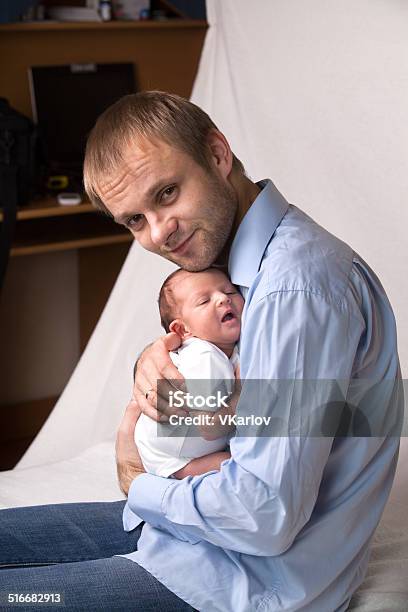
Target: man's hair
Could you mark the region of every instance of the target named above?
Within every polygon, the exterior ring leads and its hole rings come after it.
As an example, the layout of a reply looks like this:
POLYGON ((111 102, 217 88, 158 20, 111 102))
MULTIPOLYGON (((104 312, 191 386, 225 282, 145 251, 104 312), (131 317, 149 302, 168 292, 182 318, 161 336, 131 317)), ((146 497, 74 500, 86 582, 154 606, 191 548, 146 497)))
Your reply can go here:
POLYGON ((177 316, 176 310, 177 304, 174 296, 172 284, 173 284, 174 278, 186 270, 179 268, 171 273, 165 280, 159 292, 158 302, 161 324, 165 331, 168 333, 171 331, 169 327, 171 323, 177 316))
MULTIPOLYGON (((84 181, 85 189, 92 203, 98 208, 110 214, 98 194, 98 184, 102 177, 112 175, 122 164, 125 150, 141 137, 159 139, 190 155, 196 162, 208 172, 212 170, 209 158, 207 138, 211 130, 218 129, 207 114, 199 107, 180 96, 159 91, 147 91, 124 96, 106 110, 98 119, 89 136, 86 147, 84 166, 84 181)), ((233 168, 244 174, 243 164, 233 155, 233 168)))

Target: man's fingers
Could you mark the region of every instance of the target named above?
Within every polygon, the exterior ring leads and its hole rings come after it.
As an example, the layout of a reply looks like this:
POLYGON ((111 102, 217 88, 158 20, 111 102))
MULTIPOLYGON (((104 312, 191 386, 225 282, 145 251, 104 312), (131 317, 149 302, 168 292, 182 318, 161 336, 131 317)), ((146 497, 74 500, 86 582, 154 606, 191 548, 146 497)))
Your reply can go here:
POLYGON ((168 393, 171 389, 173 392, 176 390, 186 391, 185 383, 185 379, 172 362, 163 368, 160 373, 161 374, 159 388, 160 395, 164 396, 164 393, 168 393), (160 387, 164 387, 162 390, 160 387))
MULTIPOLYGON (((173 414, 184 416, 188 414, 189 411, 174 407, 170 407, 168 399, 169 397, 168 395, 163 397, 159 395, 152 391, 148 399, 150 404, 157 408, 160 414, 164 416, 164 415, 169 416, 173 414)), ((168 420, 166 419, 159 419, 162 420, 168 420)))
POLYGON ((155 420, 167 421, 169 415, 175 414, 184 415, 188 412, 175 408, 169 407, 169 399, 176 390, 185 390, 184 379, 169 357, 169 351, 179 347, 181 343, 180 337, 174 333, 170 333, 155 342, 144 351, 138 362, 134 387, 134 394, 144 414, 155 420))
POLYGON ((157 391, 151 391, 148 397, 148 401, 152 407, 156 408, 159 412, 159 413, 163 413, 168 407, 168 401, 164 399, 155 392, 157 391))
POLYGON ((169 420, 169 416, 173 415, 186 416, 189 412, 180 408, 170 407, 167 401, 157 396, 158 395, 152 390, 147 400, 141 397, 140 402, 143 413, 157 421, 166 422, 169 420))
POLYGON ((169 332, 167 335, 162 338, 165 348, 168 352, 171 351, 175 350, 181 346, 181 340, 179 335, 173 332, 169 332))
POLYGON ((152 390, 149 394, 149 400, 146 399, 144 395, 137 395, 137 399, 142 413, 154 420, 159 422, 161 414, 156 408, 150 401, 150 397, 153 393, 152 390))
MULTIPOLYGON (((160 410, 167 407, 169 401, 170 393, 173 394, 177 390, 172 383, 174 381, 169 381, 164 378, 151 382, 141 374, 134 388, 134 395, 139 398, 141 396, 148 400, 152 406, 156 407, 160 410), (146 398, 146 392, 149 397, 146 398)), ((182 376, 180 383, 184 383, 184 379, 182 376)), ((175 368, 175 372, 179 374, 178 370, 175 368)), ((172 371, 173 375, 174 371, 172 371)))
MULTIPOLYGON (((169 379, 170 388, 177 389, 181 387, 181 383, 184 379, 169 357, 169 350, 179 347, 181 342, 177 334, 171 333, 158 340, 145 350, 139 359, 135 380, 135 386, 139 392, 144 394, 151 388, 156 389, 158 380, 169 379)), ((168 393, 167 389, 165 386, 163 392, 168 393)), ((158 394, 162 395, 160 389, 158 394)))
MULTIPOLYGON (((157 382, 158 407, 161 411, 168 412, 169 405, 170 399, 174 397, 176 393, 181 392, 183 395, 186 391, 185 386, 185 381, 183 377, 177 380, 173 379, 168 380, 164 377, 157 382), (178 387, 174 386, 178 383, 178 387)), ((149 394, 149 400, 151 399, 149 394)))
MULTIPOLYGON (((176 408, 170 408, 168 400, 168 395, 164 397, 158 396, 155 390, 151 389, 148 394, 147 399, 144 394, 139 393, 138 390, 134 391, 137 400, 142 412, 146 415, 156 421, 168 421, 168 417, 173 414, 177 414, 184 417, 189 412, 176 408)), ((167 389, 174 391, 172 387, 168 385, 167 389)))
MULTIPOLYGON (((153 408, 158 410, 161 414, 176 414, 185 415, 188 411, 183 411, 173 408, 169 408, 169 398, 178 390, 183 390, 175 388, 173 380, 166 380, 166 375, 178 377, 179 387, 183 387, 184 379, 172 363, 159 380, 150 381, 145 376, 143 371, 139 372, 139 376, 134 388, 134 393, 141 405, 143 413, 149 416, 153 414, 147 407, 147 402, 153 408)), ((158 418, 153 419, 158 421, 158 418)))
POLYGON ((139 373, 134 385, 133 394, 139 402, 141 396, 146 398, 146 393, 150 394, 156 387, 156 382, 152 385, 148 379, 144 375, 141 371, 139 373))

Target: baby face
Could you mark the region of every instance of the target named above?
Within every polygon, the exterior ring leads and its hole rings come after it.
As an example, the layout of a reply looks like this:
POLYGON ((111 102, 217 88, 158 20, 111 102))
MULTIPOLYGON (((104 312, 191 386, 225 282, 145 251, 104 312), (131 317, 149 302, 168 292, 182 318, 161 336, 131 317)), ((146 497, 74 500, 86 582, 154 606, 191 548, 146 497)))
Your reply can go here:
POLYGON ((239 338, 241 325, 241 315, 244 304, 243 298, 225 274, 217 270, 208 270, 203 272, 182 274, 174 281, 173 294, 174 298, 177 303, 177 310, 180 316, 170 325, 170 329, 177 332, 184 339, 194 336, 213 343, 222 349, 229 348, 235 344, 239 338))

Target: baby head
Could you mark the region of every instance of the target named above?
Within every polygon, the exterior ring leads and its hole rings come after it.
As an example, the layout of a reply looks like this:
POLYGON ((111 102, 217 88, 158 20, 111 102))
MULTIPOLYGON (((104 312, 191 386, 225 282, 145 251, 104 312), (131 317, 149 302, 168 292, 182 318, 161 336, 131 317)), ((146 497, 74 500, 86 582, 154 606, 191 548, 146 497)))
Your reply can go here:
POLYGON ((162 285, 159 296, 159 307, 162 325, 167 332, 176 332, 182 340, 195 337, 211 342, 230 356, 235 344, 239 339, 241 324, 241 314, 243 309, 244 301, 241 295, 228 278, 221 270, 214 268, 209 268, 200 272, 189 272, 179 268, 169 276, 162 285))

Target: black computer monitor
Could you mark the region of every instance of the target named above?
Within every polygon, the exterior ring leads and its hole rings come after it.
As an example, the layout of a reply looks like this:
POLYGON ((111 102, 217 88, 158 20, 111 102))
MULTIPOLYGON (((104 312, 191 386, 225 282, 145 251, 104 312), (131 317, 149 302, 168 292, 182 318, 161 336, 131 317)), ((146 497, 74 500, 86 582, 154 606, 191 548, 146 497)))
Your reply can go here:
POLYGON ((51 171, 72 172, 81 172, 86 139, 97 118, 107 107, 126 94, 134 93, 136 90, 133 63, 111 63, 109 64, 77 64, 53 66, 36 66, 29 69, 30 88, 34 122, 38 124, 48 166, 51 171))

